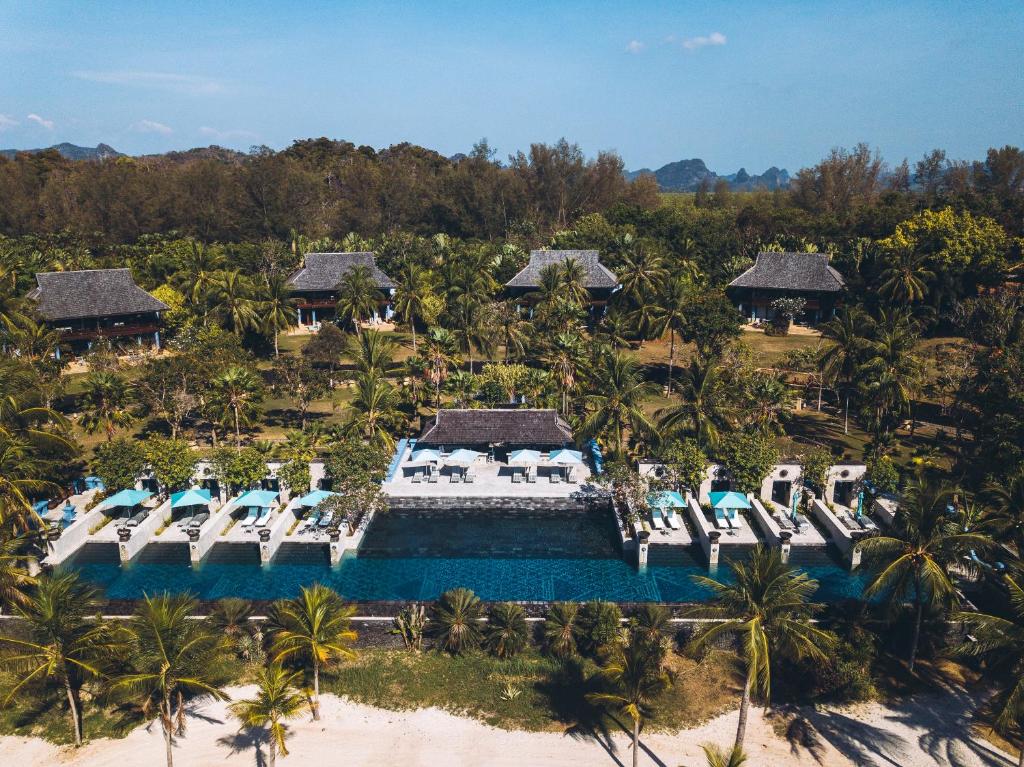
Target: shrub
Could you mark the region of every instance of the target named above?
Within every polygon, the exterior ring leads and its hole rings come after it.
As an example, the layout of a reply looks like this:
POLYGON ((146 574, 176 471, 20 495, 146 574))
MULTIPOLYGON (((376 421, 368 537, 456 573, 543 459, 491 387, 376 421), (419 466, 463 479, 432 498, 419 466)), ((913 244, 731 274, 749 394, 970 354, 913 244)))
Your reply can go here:
POLYGON ((578 652, 578 640, 580 639, 581 629, 578 623, 579 607, 578 603, 564 602, 559 602, 551 605, 544 622, 543 631, 546 650, 552 655, 559 658, 567 658, 575 656, 578 652))
POLYGON ((586 603, 579 611, 577 622, 579 626, 580 636, 579 644, 582 651, 593 655, 603 648, 615 642, 618 638, 621 625, 621 612, 616 604, 595 600, 586 603))
POLYGON ((391 633, 400 635, 407 649, 419 652, 422 648, 422 643, 426 621, 425 607, 417 603, 412 603, 400 611, 394 620, 394 626, 391 633))
POLYGON ((501 603, 491 608, 488 615, 488 622, 484 634, 484 646, 495 656, 502 659, 511 658, 523 649, 528 641, 528 630, 525 612, 521 606, 513 603, 501 603))
POLYGON ((482 612, 482 607, 479 599, 470 589, 458 588, 443 593, 433 609, 434 635, 439 648, 453 654, 459 654, 479 647, 483 639, 479 622, 482 612))

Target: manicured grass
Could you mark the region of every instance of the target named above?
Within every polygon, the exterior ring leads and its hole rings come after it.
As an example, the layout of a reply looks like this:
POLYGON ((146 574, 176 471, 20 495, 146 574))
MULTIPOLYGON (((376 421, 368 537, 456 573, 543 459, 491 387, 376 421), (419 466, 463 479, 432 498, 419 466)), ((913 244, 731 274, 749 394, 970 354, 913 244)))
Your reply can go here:
MULTIPOLYGON (((478 652, 453 658, 433 651, 421 653, 380 649, 362 651, 356 661, 344 664, 328 681, 324 688, 366 704, 396 710, 435 707, 482 720, 491 725, 511 729, 564 731, 570 729, 599 730, 618 726, 584 698, 600 684, 591 661, 563 662, 548 658, 532 648, 506 662, 478 652), (519 692, 514 696, 502 695, 508 685, 519 692)), ((660 729, 674 730, 693 726, 735 705, 737 685, 731 655, 717 652, 698 662, 671 653, 668 663, 677 680, 650 726, 660 729)))

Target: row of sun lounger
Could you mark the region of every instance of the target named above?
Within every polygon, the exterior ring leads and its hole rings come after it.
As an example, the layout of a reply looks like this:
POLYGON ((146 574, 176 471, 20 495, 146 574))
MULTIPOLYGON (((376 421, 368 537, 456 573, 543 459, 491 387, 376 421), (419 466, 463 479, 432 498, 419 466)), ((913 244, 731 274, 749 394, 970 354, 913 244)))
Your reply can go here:
POLYGON ((297 535, 316 531, 325 530, 332 524, 334 513, 329 511, 319 515, 311 514, 302 522, 297 531, 297 535))
POLYGON ((720 529, 741 529, 744 527, 742 517, 738 514, 734 517, 730 517, 726 516, 720 517, 716 515, 715 520, 716 527, 720 529))
POLYGON ((671 529, 677 530, 682 528, 682 523, 679 515, 672 511, 663 512, 657 507, 652 510, 652 515, 651 519, 653 527, 658 530, 663 530, 667 527, 671 529))
POLYGON ((177 524, 178 529, 195 528, 201 527, 210 517, 210 512, 201 512, 194 515, 182 518, 177 524))
POLYGON ((257 528, 265 527, 268 523, 272 514, 272 508, 265 508, 251 507, 247 515, 243 520, 240 525, 243 530, 250 532, 257 528))

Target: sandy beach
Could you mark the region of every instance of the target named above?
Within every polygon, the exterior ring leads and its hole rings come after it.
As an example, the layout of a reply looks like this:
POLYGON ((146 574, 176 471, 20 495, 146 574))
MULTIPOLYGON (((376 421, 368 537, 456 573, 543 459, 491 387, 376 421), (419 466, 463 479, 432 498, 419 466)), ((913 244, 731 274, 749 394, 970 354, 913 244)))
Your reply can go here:
MULTIPOLYGON (((290 753, 280 764, 355 764, 372 767, 449 765, 453 767, 548 765, 583 767, 629 765, 631 758, 629 738, 622 732, 606 737, 574 733, 537 733, 501 730, 436 709, 394 712, 357 704, 332 696, 323 696, 323 719, 316 723, 306 716, 291 723, 290 753)), ((747 749, 752 767, 866 766, 893 767, 1008 767, 1016 762, 984 741, 969 737, 967 722, 970 699, 955 696, 921 697, 895 708, 877 704, 802 712, 818 734, 799 745, 776 733, 761 709, 753 709, 748 729, 747 749)), ((142 726, 122 740, 97 740, 79 749, 59 748, 36 739, 0 737, 0 751, 5 763, 26 767, 48 767, 55 764, 107 767, 164 763, 163 738, 157 726, 142 726)), ((182 767, 265 765, 251 733, 238 732, 223 703, 210 702, 191 709, 186 736, 177 740, 174 765, 182 767)), ((738 714, 731 712, 694 729, 673 734, 653 733, 642 737, 641 764, 663 767, 703 767, 702 743, 731 744, 738 714)), ((230 689, 235 699, 251 694, 251 687, 230 689)))

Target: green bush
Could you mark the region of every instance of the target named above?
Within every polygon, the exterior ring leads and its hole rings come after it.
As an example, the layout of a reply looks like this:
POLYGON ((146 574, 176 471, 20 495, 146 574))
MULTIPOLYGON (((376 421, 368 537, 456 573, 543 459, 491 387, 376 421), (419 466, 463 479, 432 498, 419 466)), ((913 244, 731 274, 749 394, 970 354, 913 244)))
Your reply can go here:
POLYGON ((511 658, 520 652, 527 644, 529 636, 525 612, 521 606, 513 603, 501 603, 492 607, 488 613, 488 623, 484 631, 484 644, 487 650, 497 657, 503 659, 511 658))
POLYGON ((614 642, 618 638, 621 625, 622 614, 617 605, 613 603, 594 600, 583 605, 579 612, 577 619, 580 634, 579 645, 582 652, 593 655, 597 653, 600 649, 614 642))

